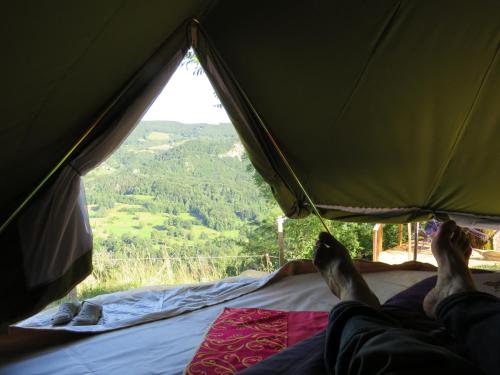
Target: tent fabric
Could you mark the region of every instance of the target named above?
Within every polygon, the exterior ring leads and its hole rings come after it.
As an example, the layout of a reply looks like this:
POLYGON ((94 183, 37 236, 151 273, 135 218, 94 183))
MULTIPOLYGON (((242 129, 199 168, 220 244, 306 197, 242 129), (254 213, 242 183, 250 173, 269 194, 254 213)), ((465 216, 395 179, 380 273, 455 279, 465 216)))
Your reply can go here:
POLYGON ((120 98, 127 101, 126 105, 117 102, 116 105, 126 108, 118 116, 107 123, 105 129, 79 152, 61 171, 54 183, 42 194, 20 215, 19 226, 28 285, 32 287, 56 279, 65 272, 77 258, 92 249, 92 236, 88 216, 83 184, 81 177, 101 163, 117 148, 133 129, 154 99, 159 94, 182 60, 187 48, 184 36, 185 30, 181 28, 177 37, 172 40, 149 61, 147 69, 143 73, 133 81, 138 83, 139 88, 131 86, 129 90, 134 93, 135 99, 120 98), (148 71, 155 65, 161 68, 152 81, 148 71))
POLYGON ((67 291, 90 270, 90 238, 79 180, 79 171, 93 166, 108 153, 98 145, 106 126, 117 122, 144 87, 140 85, 118 104, 75 152, 74 146, 140 72, 145 72, 141 85, 155 80, 165 66, 178 57, 174 48, 165 54, 161 64, 148 67, 148 60, 173 37, 186 47, 190 42, 190 32, 181 30, 188 20, 197 19, 193 32, 200 59, 228 111, 253 164, 271 186, 279 204, 289 217, 304 217, 312 209, 263 130, 268 129, 324 218, 352 221, 400 222, 431 218, 458 218, 463 224, 500 225, 500 200, 497 193, 500 180, 500 106, 496 105, 500 94, 500 2, 493 0, 396 0, 272 1, 186 0, 139 2, 131 0, 89 1, 76 4, 59 1, 26 5, 14 1, 2 7, 7 19, 2 23, 4 99, 0 101, 2 116, 1 133, 0 244, 3 250, 0 297, 8 307, 1 316, 2 323, 23 316, 67 291), (83 165, 69 165, 94 139, 97 159, 80 160, 83 165), (9 226, 3 226, 39 185, 43 187, 9 226), (45 232, 38 224, 48 217, 47 227, 60 227, 59 232, 45 232), (60 213, 52 216, 37 215, 47 207, 60 213))
POLYGON ((37 198, 19 217, 18 228, 20 235, 26 282, 27 287, 32 288, 57 279, 69 270, 75 261, 86 253, 92 251, 92 234, 88 217, 83 184, 78 173, 68 165, 61 171, 53 185, 37 198))
MULTIPOLYGON (((72 5, 61 1, 35 5, 28 10, 13 2, 5 12, 10 15, 2 27, 6 50, 3 71, 20 73, 7 75, 5 86, 10 98, 1 102, 4 121, 1 128, 2 138, 8 140, 1 149, 3 183, 0 187, 0 216, 2 224, 59 160, 113 96, 169 35, 185 20, 193 17, 198 19, 212 42, 212 49, 265 124, 269 128, 316 204, 325 208, 320 211, 327 218, 357 221, 409 221, 432 216, 469 215, 491 222, 500 221, 500 202, 496 197, 500 171, 497 147, 499 115, 495 100, 499 93, 499 3, 492 0, 466 1, 441 0, 432 2, 410 0, 344 1, 284 2, 181 1, 141 3, 119 0, 72 5), (374 209, 378 211, 366 213, 358 209, 374 209)), ((249 139, 259 132, 255 126, 245 135, 243 122, 235 121, 252 161, 273 187, 280 204, 291 217, 303 216, 310 209, 283 166, 269 160, 277 157, 249 139)))
POLYGON ((0 126, 0 135, 2 142, 0 149, 0 175, 2 179, 0 186, 0 220, 2 224, 37 185, 61 159, 129 81, 172 34, 188 19, 201 15, 211 2, 200 0, 154 0, 143 3, 132 0, 86 1, 71 4, 63 0, 56 0, 48 2, 36 2, 28 4, 21 2, 2 3, 2 12, 6 18, 0 25, 3 57, 0 62, 2 74, 3 92, 0 108, 2 119, 0 126))
MULTIPOLYGON (((49 284, 59 279, 74 267, 79 259, 92 252, 92 237, 81 176, 95 167, 114 151, 134 128, 149 106, 167 83, 186 53, 189 41, 186 37, 187 23, 183 23, 171 37, 167 39, 126 86, 101 118, 93 138, 76 151, 47 188, 32 201, 13 224, 18 231, 23 262, 24 290, 18 284, 8 293, 14 295, 14 300, 7 298, 7 308, 1 313, 6 315, 5 319, 19 319, 17 315, 7 318, 8 314, 19 309, 15 301, 28 297, 28 290, 49 284)), ((69 280, 63 292, 66 292, 91 272, 91 265, 89 261, 85 268, 76 274, 77 278, 69 280)), ((41 301, 31 300, 32 306, 39 306, 41 301)), ((47 300, 39 296, 46 304, 54 298, 47 300)), ((28 313, 36 312, 31 309, 28 313)))
MULTIPOLYGON (((276 1, 270 3, 257 0, 251 3, 220 1, 200 22, 224 67, 236 80, 283 151, 301 181, 325 217, 342 220, 396 222, 454 215, 467 219, 469 214, 489 222, 500 222, 500 200, 498 196, 500 177, 498 142, 500 138, 500 107, 493 104, 500 93, 500 63, 498 53, 500 41, 500 3, 493 1, 371 1, 315 1, 311 3, 276 1)), ((278 194, 277 198, 286 213, 298 212, 293 207, 308 206, 300 195, 292 204, 286 194, 278 194)), ((266 156, 257 148, 249 148, 249 155, 255 165, 262 165, 266 156)), ((278 166, 277 175, 287 176, 282 167, 278 166)), ((293 181, 282 181, 283 186, 293 186, 293 181)), ((235 121, 235 126, 240 129, 245 126, 235 121)))
POLYGON ((197 22, 192 22, 192 40, 193 46, 206 73, 237 131, 244 146, 249 152, 253 165, 269 184, 274 195, 287 215, 294 217, 306 216, 309 212, 298 204, 297 196, 300 196, 301 192, 296 186, 294 190, 289 183, 290 179, 283 176, 286 172, 274 152, 273 147, 262 131, 259 118, 238 85, 214 49, 209 38, 197 22), (255 158, 251 155, 261 155, 255 158))

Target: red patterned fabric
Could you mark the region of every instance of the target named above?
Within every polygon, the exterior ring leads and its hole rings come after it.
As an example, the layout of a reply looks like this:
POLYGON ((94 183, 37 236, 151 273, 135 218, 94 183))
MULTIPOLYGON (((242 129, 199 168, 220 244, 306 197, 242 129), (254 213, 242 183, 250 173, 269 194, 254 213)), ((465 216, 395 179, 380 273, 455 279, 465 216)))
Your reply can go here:
POLYGON ((230 375, 249 367, 284 349, 313 335, 324 329, 328 321, 328 312, 289 312, 252 308, 226 308, 213 323, 200 347, 185 371, 189 375, 230 375))

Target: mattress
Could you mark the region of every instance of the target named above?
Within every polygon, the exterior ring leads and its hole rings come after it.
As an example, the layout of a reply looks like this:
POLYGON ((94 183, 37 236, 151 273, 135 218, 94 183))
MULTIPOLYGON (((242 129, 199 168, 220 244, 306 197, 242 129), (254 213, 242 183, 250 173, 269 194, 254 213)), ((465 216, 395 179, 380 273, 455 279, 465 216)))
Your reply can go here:
MULTIPOLYGON (((318 273, 309 273, 284 277, 275 282, 230 300, 164 319, 82 338, 76 341, 54 346, 50 348, 5 360, 0 366, 0 374, 181 374, 196 351, 210 325, 225 307, 254 307, 290 311, 328 311, 339 301, 328 289, 318 273)), ((382 302, 417 282, 435 274, 429 271, 407 271, 399 270, 363 274, 365 279, 382 302)), ((500 274, 474 274, 480 289, 489 292, 497 292, 500 274)))

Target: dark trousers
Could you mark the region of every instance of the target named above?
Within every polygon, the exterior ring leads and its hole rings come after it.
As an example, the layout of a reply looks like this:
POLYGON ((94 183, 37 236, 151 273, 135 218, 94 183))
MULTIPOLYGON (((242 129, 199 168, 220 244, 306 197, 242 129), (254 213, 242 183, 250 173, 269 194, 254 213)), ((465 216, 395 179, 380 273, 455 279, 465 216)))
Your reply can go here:
POLYGON ((385 309, 380 311, 358 302, 342 302, 332 309, 326 335, 324 361, 327 373, 332 375, 357 374, 421 374, 425 375, 440 374, 479 374, 496 375, 500 374, 500 300, 492 295, 480 292, 468 292, 451 296, 442 301, 437 308, 437 322, 433 322, 408 311, 385 309))

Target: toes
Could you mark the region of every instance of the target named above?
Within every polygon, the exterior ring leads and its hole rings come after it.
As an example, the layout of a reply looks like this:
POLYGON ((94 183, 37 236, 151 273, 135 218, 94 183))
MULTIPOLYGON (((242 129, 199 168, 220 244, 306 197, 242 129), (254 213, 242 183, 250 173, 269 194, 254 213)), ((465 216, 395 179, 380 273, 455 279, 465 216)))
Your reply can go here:
POLYGON ((459 227, 457 227, 454 231, 452 236, 451 241, 460 253, 464 254, 466 256, 468 251, 469 251, 470 246, 470 242, 469 237, 466 231, 459 227))
POLYGON ((468 247, 465 249, 464 253, 464 257, 467 264, 468 264, 468 262, 472 254, 472 248, 469 243, 468 247))
POLYGON ((460 244, 464 237, 464 233, 462 229, 461 228, 457 226, 453 232, 452 233, 450 240, 453 244, 460 244))
POLYGON ((313 250, 313 264, 319 268, 328 264, 335 258, 342 258, 342 252, 338 245, 341 245, 332 235, 326 232, 321 232, 313 250))
POLYGON ((448 238, 451 237, 452 233, 458 228, 456 224, 453 220, 449 220, 442 224, 440 227, 438 235, 441 236, 448 238))
POLYGON ((436 237, 436 239, 441 246, 449 244, 452 236, 455 232, 459 228, 454 221, 450 220, 441 225, 436 237))
POLYGON ((467 234, 464 230, 463 235, 458 244, 460 253, 462 253, 464 257, 465 262, 468 264, 469 259, 472 253, 472 249, 470 239, 468 234, 467 234))
POLYGON ((321 232, 319 235, 319 239, 318 242, 326 243, 327 244, 331 244, 335 243, 336 240, 335 239, 330 233, 325 232, 321 232))
POLYGON ((458 234, 456 242, 460 247, 461 249, 466 250, 464 249, 470 245, 470 243, 467 233, 463 230, 460 230, 460 233, 458 234))
POLYGON ((313 250, 313 263, 316 267, 320 267, 324 265, 328 262, 329 258, 329 250, 323 241, 319 240, 318 240, 313 250))

